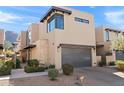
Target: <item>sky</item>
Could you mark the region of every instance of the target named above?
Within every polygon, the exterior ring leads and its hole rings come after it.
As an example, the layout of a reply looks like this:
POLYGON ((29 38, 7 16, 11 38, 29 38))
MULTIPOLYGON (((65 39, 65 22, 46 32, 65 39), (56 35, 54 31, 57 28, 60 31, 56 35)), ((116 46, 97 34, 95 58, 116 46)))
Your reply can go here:
MULTIPOLYGON (((13 31, 15 32, 26 31, 28 27, 31 23, 39 22, 43 15, 49 10, 50 6, 0 6, 0 28, 2 28, 6 30, 7 31, 13 31)), ((71 8, 79 10, 83 12, 87 12, 92 14, 93 16, 94 14, 94 22, 96 27, 99 26, 107 26, 112 27, 118 29, 124 29, 124 7, 118 6, 69 6, 69 8, 71 8)), ((66 7, 68 7, 67 5, 66 7)))

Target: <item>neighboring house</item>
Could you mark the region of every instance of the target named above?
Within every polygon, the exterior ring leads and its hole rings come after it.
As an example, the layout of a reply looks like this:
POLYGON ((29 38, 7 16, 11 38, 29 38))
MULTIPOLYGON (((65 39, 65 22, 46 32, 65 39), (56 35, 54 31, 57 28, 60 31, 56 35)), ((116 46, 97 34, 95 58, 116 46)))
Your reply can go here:
POLYGON ((4 29, 0 29, 0 52, 1 58, 4 54, 3 52, 4 46, 5 37, 5 33, 4 29))
POLYGON ((63 64, 67 63, 71 64, 75 67, 95 66, 97 65, 96 60, 96 46, 95 35, 94 18, 91 14, 83 12, 76 10, 63 7, 51 7, 51 8, 44 16, 40 21, 40 23, 34 24, 32 24, 29 28, 27 32, 27 45, 24 49, 28 50, 27 55, 27 59, 37 59, 43 64, 55 64, 55 65, 57 69, 61 69, 62 65, 63 64))
POLYGON ((18 55, 19 53, 20 59, 22 62, 27 61, 25 60, 26 58, 26 50, 23 49, 26 47, 26 39, 27 35, 26 37, 27 33, 26 35, 27 32, 25 31, 21 31, 17 38, 17 45, 15 51, 18 55))
POLYGON ((26 60, 35 59, 39 60, 40 62, 41 57, 40 56, 42 52, 41 50, 42 48, 40 46, 41 41, 39 37, 40 36, 39 29, 39 24, 35 23, 34 23, 30 25, 27 32, 26 45, 26 47, 24 49, 28 52, 26 53, 27 57, 26 60))
MULTIPOLYGON (((119 53, 118 53, 112 49, 112 40, 116 39, 117 38, 119 33, 122 33, 122 31, 110 28, 104 27, 97 27, 96 30, 96 52, 98 60, 97 58, 97 62, 99 60, 100 62, 101 58, 100 60, 98 57, 102 55, 106 55, 106 61, 109 62, 114 61, 119 58, 119 53)), ((124 59, 124 55, 122 58, 124 59)))

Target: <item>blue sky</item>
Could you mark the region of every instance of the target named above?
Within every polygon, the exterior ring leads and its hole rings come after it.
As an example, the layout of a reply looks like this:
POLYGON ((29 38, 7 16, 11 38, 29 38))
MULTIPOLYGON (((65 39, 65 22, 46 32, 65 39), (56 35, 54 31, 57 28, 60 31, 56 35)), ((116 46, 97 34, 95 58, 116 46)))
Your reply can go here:
MULTIPOLYGON (((17 6, 6 6, 2 7, 1 5, 0 10, 0 28, 2 28, 8 31, 12 31, 16 32, 23 31, 27 30, 27 28, 30 24, 35 22, 39 22, 39 21, 41 18, 47 11, 50 7, 51 6, 35 6, 37 7, 33 6, 27 6, 29 7, 25 6, 21 7, 17 6)), ((124 29, 124 7, 118 6, 120 7, 108 6, 99 6, 101 7, 97 6, 96 7, 94 6, 70 6, 68 7, 73 8, 79 10, 83 12, 88 12, 94 15, 95 22, 95 26, 102 26, 100 25, 106 26, 110 26, 114 28, 124 29)))

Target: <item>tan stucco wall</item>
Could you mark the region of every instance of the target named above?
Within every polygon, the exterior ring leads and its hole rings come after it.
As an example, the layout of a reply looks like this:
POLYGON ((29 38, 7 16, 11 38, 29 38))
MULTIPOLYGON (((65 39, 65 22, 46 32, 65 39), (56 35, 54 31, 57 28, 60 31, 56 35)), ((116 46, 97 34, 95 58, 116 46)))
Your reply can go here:
POLYGON ((47 40, 43 39, 45 40, 40 40, 36 41, 36 47, 32 48, 30 51, 30 55, 31 59, 37 59, 40 63, 44 64, 48 64, 48 40, 47 40))
POLYGON ((95 31, 96 43, 100 43, 104 42, 104 28, 102 27, 99 27, 95 28, 95 31))
POLYGON ((116 55, 115 51, 112 51, 112 56, 106 56, 106 60, 107 64, 110 62, 114 61, 115 62, 116 61, 116 57, 115 57, 116 55))
POLYGON ((31 32, 31 42, 29 43, 33 43, 38 40, 39 40, 39 24, 37 23, 33 23, 33 25, 32 23, 28 29, 28 32, 31 32))
POLYGON ((97 64, 100 62, 101 62, 101 56, 96 56, 97 64))
POLYGON ((24 32, 21 32, 21 48, 22 50, 25 46, 26 48, 26 32, 22 31, 24 32))
POLYGON ((4 29, 0 29, 0 44, 3 44, 5 39, 5 33, 4 29))
POLYGON ((112 31, 110 32, 109 30, 109 37, 110 41, 111 41, 117 38, 118 34, 118 32, 114 32, 112 31))

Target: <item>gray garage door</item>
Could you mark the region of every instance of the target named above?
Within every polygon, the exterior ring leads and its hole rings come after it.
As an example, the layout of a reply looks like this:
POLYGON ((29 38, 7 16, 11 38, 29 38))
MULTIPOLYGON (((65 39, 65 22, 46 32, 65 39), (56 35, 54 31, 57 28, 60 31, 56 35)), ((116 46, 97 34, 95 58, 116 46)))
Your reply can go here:
POLYGON ((86 67, 91 66, 91 49, 89 48, 73 48, 63 47, 62 50, 62 64, 68 63, 73 65, 75 67, 86 67))
POLYGON ((117 51, 116 54, 116 60, 124 60, 124 53, 123 53, 119 51, 117 51))

